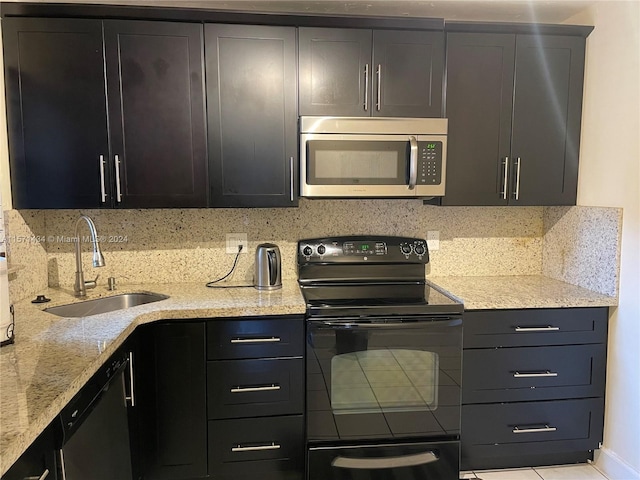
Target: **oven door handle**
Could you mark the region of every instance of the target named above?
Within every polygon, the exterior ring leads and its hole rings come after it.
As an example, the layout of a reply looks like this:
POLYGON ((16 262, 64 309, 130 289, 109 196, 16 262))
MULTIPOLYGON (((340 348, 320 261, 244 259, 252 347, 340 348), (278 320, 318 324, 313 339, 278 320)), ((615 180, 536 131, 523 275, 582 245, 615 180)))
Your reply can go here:
POLYGON ((370 328, 376 329, 395 328, 424 328, 425 326, 434 325, 449 327, 454 327, 462 324, 462 318, 440 317, 434 317, 433 319, 416 321, 377 322, 339 321, 321 321, 322 324, 333 329, 346 329, 361 328, 365 329, 370 328))
POLYGON ((423 453, 400 456, 377 458, 351 458, 340 456, 335 457, 331 464, 333 467, 349 469, 366 470, 391 469, 394 468, 418 466, 428 464, 440 459, 433 451, 423 452, 423 453))

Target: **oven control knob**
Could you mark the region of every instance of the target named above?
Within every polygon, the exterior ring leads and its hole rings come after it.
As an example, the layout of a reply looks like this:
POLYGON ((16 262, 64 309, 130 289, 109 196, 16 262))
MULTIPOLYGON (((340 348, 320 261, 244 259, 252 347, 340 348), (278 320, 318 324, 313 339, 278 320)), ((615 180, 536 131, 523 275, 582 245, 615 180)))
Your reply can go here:
POLYGON ((320 255, 324 255, 326 252, 326 247, 323 245, 319 245, 317 248, 317 253, 320 255))
POLYGON ((401 252, 406 255, 407 255, 411 254, 412 250, 412 248, 410 244, 402 244, 400 248, 401 248, 401 252))
POLYGON ((415 245, 414 250, 417 255, 424 255, 425 251, 425 247, 424 244, 420 243, 420 244, 415 245))
POLYGON ((304 255, 308 257, 312 255, 313 251, 311 247, 309 246, 305 246, 302 251, 303 255, 304 255))

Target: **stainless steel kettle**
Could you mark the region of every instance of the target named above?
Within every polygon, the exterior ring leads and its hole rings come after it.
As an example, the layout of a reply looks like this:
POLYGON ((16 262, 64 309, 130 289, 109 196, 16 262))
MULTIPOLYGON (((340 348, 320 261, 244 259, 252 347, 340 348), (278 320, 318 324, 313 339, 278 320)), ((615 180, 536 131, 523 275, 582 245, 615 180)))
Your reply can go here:
POLYGON ((281 270, 281 258, 280 251, 277 245, 269 243, 264 243, 257 246, 255 254, 254 288, 261 290, 274 290, 282 287, 281 270))

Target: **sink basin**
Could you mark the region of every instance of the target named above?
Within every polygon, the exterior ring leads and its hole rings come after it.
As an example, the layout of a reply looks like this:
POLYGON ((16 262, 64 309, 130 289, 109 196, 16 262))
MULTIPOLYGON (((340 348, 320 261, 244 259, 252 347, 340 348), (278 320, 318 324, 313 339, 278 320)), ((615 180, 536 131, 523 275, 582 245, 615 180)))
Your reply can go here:
POLYGON ((165 295, 145 292, 139 293, 129 293, 64 305, 47 308, 43 311, 62 317, 82 317, 116 311, 163 300, 169 298, 165 295))

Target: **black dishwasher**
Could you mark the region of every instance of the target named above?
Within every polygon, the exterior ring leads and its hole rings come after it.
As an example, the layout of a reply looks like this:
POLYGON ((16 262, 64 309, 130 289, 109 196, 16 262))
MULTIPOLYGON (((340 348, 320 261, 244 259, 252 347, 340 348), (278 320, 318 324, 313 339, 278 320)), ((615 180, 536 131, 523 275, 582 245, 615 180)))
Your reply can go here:
POLYGON ((60 417, 62 436, 59 454, 59 471, 61 480, 132 480, 132 468, 128 422, 127 401, 134 397, 127 396, 125 385, 131 364, 128 353, 123 351, 115 354, 98 371, 62 411, 60 417))

